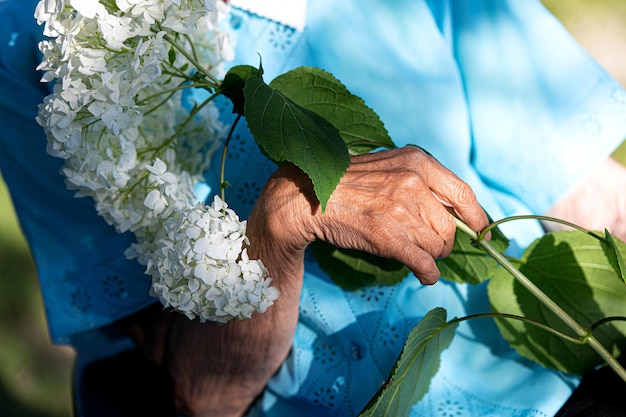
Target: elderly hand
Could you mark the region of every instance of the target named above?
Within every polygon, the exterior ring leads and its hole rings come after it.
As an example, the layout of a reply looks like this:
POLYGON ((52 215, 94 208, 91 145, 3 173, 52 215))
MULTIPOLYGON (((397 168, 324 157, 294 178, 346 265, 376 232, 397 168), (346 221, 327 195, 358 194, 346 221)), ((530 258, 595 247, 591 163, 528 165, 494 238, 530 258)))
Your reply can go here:
MULTIPOLYGON (((475 230, 483 229, 489 222, 469 186, 427 154, 414 146, 353 157, 350 167, 330 199, 324 214, 315 199, 311 182, 299 169, 289 165, 284 166, 270 179, 249 220, 249 232, 253 248, 257 242, 273 241, 272 247, 300 254, 309 243, 317 238, 340 247, 363 250, 381 256, 395 259, 408 266, 423 284, 432 284, 440 277, 433 258, 448 256, 453 247, 456 225, 449 212, 453 212, 475 230)), ((287 252, 280 259, 291 258, 287 252)), ((263 254, 264 262, 269 254, 263 254)))
MULTIPOLYGON (((602 231, 606 228, 615 236, 622 240, 626 240, 626 193, 626 168, 610 157, 588 175, 554 205, 545 215, 566 220, 587 229, 602 231)), ((546 221, 544 225, 548 231, 561 230, 566 226, 546 221)))
POLYGON ((345 248, 358 249, 395 259, 407 265, 424 284, 432 284, 440 277, 433 258, 449 255, 452 247, 456 229, 450 210, 477 231, 488 225, 488 220, 468 186, 434 159, 415 146, 354 157, 349 168, 322 213, 309 178, 299 169, 289 164, 283 166, 269 179, 248 220, 249 257, 262 259, 282 295, 265 314, 256 314, 249 320, 233 320, 225 325, 192 321, 179 314, 168 314, 166 326, 157 327, 156 338, 143 336, 148 342, 148 351, 157 363, 163 363, 173 378, 177 408, 189 416, 241 416, 260 393, 271 376, 279 367, 289 352, 298 319, 298 305, 302 283, 305 248, 317 238, 345 248))

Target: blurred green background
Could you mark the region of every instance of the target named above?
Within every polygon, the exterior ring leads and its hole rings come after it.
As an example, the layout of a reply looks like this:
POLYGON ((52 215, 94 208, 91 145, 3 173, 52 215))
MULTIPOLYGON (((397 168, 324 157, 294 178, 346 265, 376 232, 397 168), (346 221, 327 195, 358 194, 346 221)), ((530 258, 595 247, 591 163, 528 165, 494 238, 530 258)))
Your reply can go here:
MULTIPOLYGON (((5 186, 0 177, 0 417, 71 417, 71 373, 74 353, 70 348, 52 345, 49 341, 35 270, 29 251, 17 223, 5 186)), ((619 80, 626 84, 626 8, 626 0, 544 0, 544 4, 553 11, 588 50, 619 80)))
POLYGON ((49 340, 35 269, 31 256, 18 224, 4 183, 0 178, 0 417, 64 417, 71 416, 71 374, 73 359, 73 352, 69 347, 53 346, 49 340))

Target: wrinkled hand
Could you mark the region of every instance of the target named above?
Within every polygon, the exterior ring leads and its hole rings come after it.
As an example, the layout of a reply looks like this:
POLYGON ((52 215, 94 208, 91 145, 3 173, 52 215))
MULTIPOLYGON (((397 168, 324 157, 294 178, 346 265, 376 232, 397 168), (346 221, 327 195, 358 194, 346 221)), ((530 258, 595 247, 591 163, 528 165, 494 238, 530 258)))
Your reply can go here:
MULTIPOLYGON (((588 175, 553 206, 545 215, 566 220, 587 229, 602 231, 606 228, 615 236, 622 240, 626 240, 626 193, 626 168, 610 157, 588 175)), ((550 231, 561 230, 566 228, 558 223, 544 222, 545 228, 550 231)))
POLYGON ((440 277, 433 258, 449 255, 452 247, 456 229, 450 210, 476 230, 484 228, 488 221, 470 188, 431 157, 414 146, 395 150, 353 157, 350 167, 330 199, 323 214, 314 194, 312 184, 307 176, 293 165, 284 165, 271 177, 258 200, 248 221, 249 257, 262 259, 282 295, 265 314, 256 314, 249 320, 233 320, 224 325, 191 321, 179 314, 169 314, 164 325, 150 337, 143 336, 143 344, 156 362, 164 365, 173 378, 177 408, 189 416, 241 416, 284 360, 290 349, 298 318, 298 305, 302 283, 305 248, 317 238, 341 247, 362 250, 397 260, 407 265, 424 284, 432 284, 440 277))
MULTIPOLYGON (((363 250, 381 256, 394 259, 408 266, 423 284, 433 284, 440 276, 433 258, 448 256, 453 246, 456 226, 450 210, 475 230, 483 229, 489 222, 469 186, 427 154, 414 146, 353 157, 350 167, 330 199, 324 214, 315 200, 311 183, 300 170, 292 166, 283 166, 270 180, 249 221, 249 227, 265 226, 258 236, 271 236, 277 246, 300 254, 310 242, 320 239, 343 248, 363 250)), ((292 257, 287 252, 280 260, 292 257)))

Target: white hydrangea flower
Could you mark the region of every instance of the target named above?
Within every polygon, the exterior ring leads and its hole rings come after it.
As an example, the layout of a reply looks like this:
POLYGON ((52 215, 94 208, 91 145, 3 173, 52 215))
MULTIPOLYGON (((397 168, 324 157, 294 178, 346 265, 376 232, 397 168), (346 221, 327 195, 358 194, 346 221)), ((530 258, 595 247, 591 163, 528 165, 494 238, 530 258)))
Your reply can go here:
POLYGON ((128 17, 118 16, 106 13, 98 22, 101 33, 108 47, 115 50, 120 50, 124 47, 124 43, 133 36, 133 32, 131 26, 132 19, 128 17))
POLYGON ((55 81, 54 91, 41 103, 37 120, 48 136, 47 150, 50 154, 65 160, 63 170, 68 188, 76 190, 76 196, 93 198, 97 212, 119 232, 133 231, 138 241, 127 252, 127 256, 138 259, 153 277, 152 293, 166 306, 173 307, 190 317, 223 322, 233 318, 248 318, 256 311, 264 312, 278 296, 262 263, 249 259, 242 245, 246 242, 245 225, 227 205, 217 198, 211 206, 195 205, 194 184, 203 180, 202 175, 225 130, 214 103, 198 103, 199 112, 189 113, 193 106, 183 102, 181 90, 194 70, 210 71, 211 78, 223 76, 223 60, 232 58, 232 45, 227 35, 219 29, 219 20, 227 15, 227 5, 217 0, 69 0, 41 0, 34 15, 50 39, 41 42, 43 81, 55 81), (188 67, 188 75, 176 76, 182 67, 188 67), (198 60, 190 62, 188 55, 198 60), (187 54, 178 53, 181 47, 187 54))
POLYGON ((260 260, 250 260, 245 249, 241 247, 247 240, 245 233, 246 221, 240 221, 236 214, 217 195, 210 206, 199 204, 186 211, 180 211, 168 219, 158 234, 151 252, 144 261, 147 265, 147 272, 153 276, 152 292, 166 306, 175 308, 191 318, 199 317, 201 321, 225 322, 232 318, 250 318, 254 312, 264 313, 279 296, 279 291, 270 285, 272 281, 266 269, 260 260))
POLYGON ((96 17, 96 15, 105 13, 106 11, 105 7, 97 0, 70 0, 69 2, 72 7, 76 9, 78 13, 89 19, 92 19, 96 17))

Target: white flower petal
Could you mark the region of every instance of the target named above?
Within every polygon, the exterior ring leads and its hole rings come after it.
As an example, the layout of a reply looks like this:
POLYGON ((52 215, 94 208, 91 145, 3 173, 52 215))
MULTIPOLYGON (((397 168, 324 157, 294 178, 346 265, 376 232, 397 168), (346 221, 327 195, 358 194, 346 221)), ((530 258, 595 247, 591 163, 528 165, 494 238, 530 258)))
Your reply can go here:
POLYGON ((102 4, 100 4, 98 0, 70 0, 69 2, 71 6, 75 9, 82 15, 87 18, 92 19, 99 13, 106 13, 106 10, 102 4))

